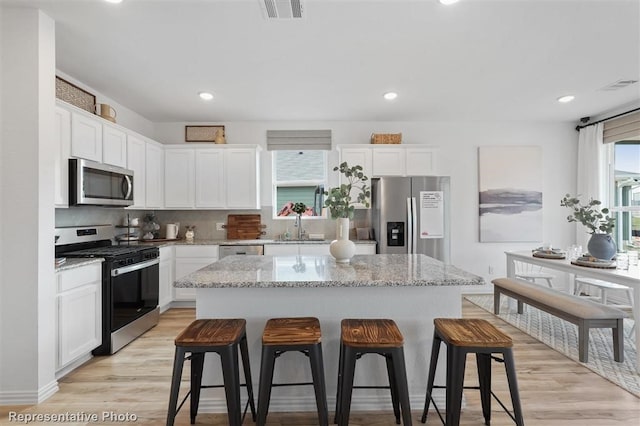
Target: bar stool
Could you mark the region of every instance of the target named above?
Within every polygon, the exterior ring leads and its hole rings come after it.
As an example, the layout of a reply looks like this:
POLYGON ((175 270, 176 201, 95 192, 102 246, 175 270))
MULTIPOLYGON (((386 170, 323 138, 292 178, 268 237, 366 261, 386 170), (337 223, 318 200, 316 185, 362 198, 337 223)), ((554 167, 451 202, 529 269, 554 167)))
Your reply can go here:
POLYGON ((175 354, 169 406, 166 425, 173 426, 177 413, 190 395, 190 421, 194 425, 197 414, 201 389, 225 387, 229 422, 229 426, 241 426, 249 404, 254 422, 256 417, 249 361, 246 333, 246 321, 242 319, 201 319, 194 321, 181 332, 175 339, 175 354), (206 352, 214 352, 220 355, 223 373, 224 385, 214 385, 202 386, 202 376, 204 360, 206 352), (176 409, 184 361, 186 359, 191 359, 191 371, 190 390, 176 409), (248 394, 248 400, 243 413, 240 402, 240 386, 246 386, 248 394), (242 385, 239 380, 238 348, 240 348, 246 384, 242 385), (191 354, 186 357, 187 352, 191 354))
POLYGON ((301 317, 297 318, 276 318, 268 320, 263 331, 262 342, 262 349, 257 424, 259 426, 265 425, 268 412, 272 387, 281 386, 290 386, 309 385, 313 384, 315 393, 319 424, 323 426, 328 426, 328 413, 321 341, 321 332, 319 319, 311 317, 301 317), (275 359, 287 351, 298 351, 309 357, 313 381, 312 383, 294 383, 272 384, 273 378, 275 359))
POLYGON ((447 426, 459 425, 463 389, 476 389, 480 391, 482 410, 486 425, 490 425, 491 403, 491 396, 493 396, 518 426, 524 425, 518 390, 514 361, 512 351, 512 341, 510 337, 499 330, 487 321, 480 319, 469 319, 437 318, 433 320, 435 326, 425 405, 421 421, 426 422, 429 405, 432 401, 441 421, 447 426), (491 359, 504 363, 513 407, 513 415, 491 390, 491 359), (466 353, 475 353, 478 371, 479 387, 463 387, 466 353), (447 361, 446 386, 433 386, 441 341, 447 346, 447 361), (442 416, 433 399, 432 394, 433 388, 446 388, 446 421, 442 416), (502 353, 502 359, 492 356, 493 353, 502 353))
POLYGON ((335 421, 339 426, 348 425, 353 389, 364 388, 374 389, 381 388, 390 389, 392 403, 397 424, 400 424, 400 415, 405 426, 409 426, 412 424, 403 348, 403 336, 394 321, 389 319, 342 319, 341 324, 341 335, 335 421), (366 353, 371 353, 383 356, 386 360, 389 386, 353 386, 356 360, 366 353))

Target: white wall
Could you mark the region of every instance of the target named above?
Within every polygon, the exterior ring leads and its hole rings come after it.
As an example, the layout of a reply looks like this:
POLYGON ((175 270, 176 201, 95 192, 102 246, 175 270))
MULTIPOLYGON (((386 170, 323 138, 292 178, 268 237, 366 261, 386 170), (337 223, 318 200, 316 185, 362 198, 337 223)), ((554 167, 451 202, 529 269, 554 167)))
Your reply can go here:
POLYGON ((153 139, 154 134, 154 123, 137 113, 133 111, 105 95, 88 86, 82 82, 67 74, 60 70, 56 70, 56 75, 96 96, 96 103, 104 103, 110 105, 116 112, 116 123, 136 132, 153 139))
MULTIPOLYGON (((474 122, 231 122, 215 124, 224 124, 228 143, 246 143, 266 145, 266 129, 332 129, 333 145, 342 144, 368 143, 371 133, 403 133, 403 144, 425 144, 439 146, 441 150, 441 174, 451 176, 452 196, 452 260, 455 265, 482 276, 487 280, 506 274, 504 250, 525 250, 535 247, 536 243, 479 243, 477 150, 480 145, 537 145, 543 148, 543 169, 540 177, 543 183, 543 235, 541 241, 550 241, 557 247, 565 247, 573 243, 575 238, 575 228, 565 221, 566 213, 559 204, 563 194, 575 192, 576 182, 577 134, 574 123, 505 122, 501 123, 474 122), (493 276, 488 273, 490 265, 494 271, 493 276)), ((197 123, 157 123, 155 139, 163 143, 184 143, 184 125, 197 123)), ((267 156, 263 156, 262 169, 262 182, 271 182, 271 166, 267 156)), ((262 192, 263 205, 271 205, 271 192, 268 184, 263 185, 262 192)), ((329 164, 337 163, 337 157, 333 156, 329 164)))
POLYGON ((55 307, 53 173, 54 143, 54 123, 55 29, 53 20, 36 10, 4 8, 2 12, 2 46, 2 132, 1 181, 3 181, 0 213, 5 225, 1 229, 0 242, 4 267, 0 273, 2 296, 0 303, 0 326, 2 336, 0 374, 0 402, 18 404, 39 402, 58 390, 55 378, 55 307))

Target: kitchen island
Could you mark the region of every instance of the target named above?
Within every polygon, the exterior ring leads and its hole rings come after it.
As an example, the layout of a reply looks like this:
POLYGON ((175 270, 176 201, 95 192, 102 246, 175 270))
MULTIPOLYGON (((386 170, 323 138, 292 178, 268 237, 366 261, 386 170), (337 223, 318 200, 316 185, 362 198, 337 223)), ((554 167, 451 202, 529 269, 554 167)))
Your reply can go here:
MULTIPOLYGON (((257 389, 261 349, 261 333, 267 320, 274 317, 315 316, 321 321, 325 372, 329 407, 335 407, 340 321, 344 318, 389 318, 396 321, 405 338, 404 347, 411 403, 414 409, 419 409, 424 402, 433 331, 433 319, 437 317, 461 317, 461 286, 485 284, 482 278, 423 255, 355 255, 349 264, 339 264, 330 256, 229 256, 175 282, 176 288, 196 288, 196 318, 246 318, 254 388, 257 389)), ((272 391, 270 411, 315 411, 315 402, 312 386, 276 388, 272 391)), ((275 365, 274 383, 311 382, 311 376, 308 359, 301 354, 288 352, 282 355, 275 365)), ((356 369, 355 385, 388 385, 386 366, 383 357, 368 355, 359 360, 356 369)), ((352 410, 384 410, 392 408, 388 390, 362 389, 354 391, 352 410)), ((223 390, 205 389, 201 398, 201 411, 206 412, 225 412, 226 406, 223 390)), ((218 357, 208 355, 203 384, 221 383, 221 372, 218 357)), ((444 357, 439 364, 437 380, 444 384, 444 357)), ((444 392, 433 396, 444 404, 444 392)))

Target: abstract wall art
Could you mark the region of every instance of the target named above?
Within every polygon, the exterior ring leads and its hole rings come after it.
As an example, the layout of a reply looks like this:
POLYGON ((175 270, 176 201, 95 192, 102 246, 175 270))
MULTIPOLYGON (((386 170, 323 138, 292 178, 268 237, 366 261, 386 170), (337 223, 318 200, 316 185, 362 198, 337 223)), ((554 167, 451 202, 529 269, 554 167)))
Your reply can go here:
POLYGON ((478 156, 479 180, 479 224, 480 242, 533 242, 542 240, 542 190, 543 186, 542 171, 542 149, 538 146, 484 146, 479 148, 478 156))

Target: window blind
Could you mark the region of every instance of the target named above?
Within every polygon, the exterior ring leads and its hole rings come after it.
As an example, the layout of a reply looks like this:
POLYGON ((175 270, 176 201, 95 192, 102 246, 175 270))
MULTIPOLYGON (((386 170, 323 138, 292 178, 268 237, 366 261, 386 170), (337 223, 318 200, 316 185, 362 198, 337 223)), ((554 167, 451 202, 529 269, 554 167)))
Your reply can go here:
POLYGON ((640 140, 640 110, 611 120, 605 121, 603 127, 603 143, 612 143, 625 140, 640 140))
POLYGON ((331 129, 327 130, 267 130, 267 150, 331 150, 331 129))

